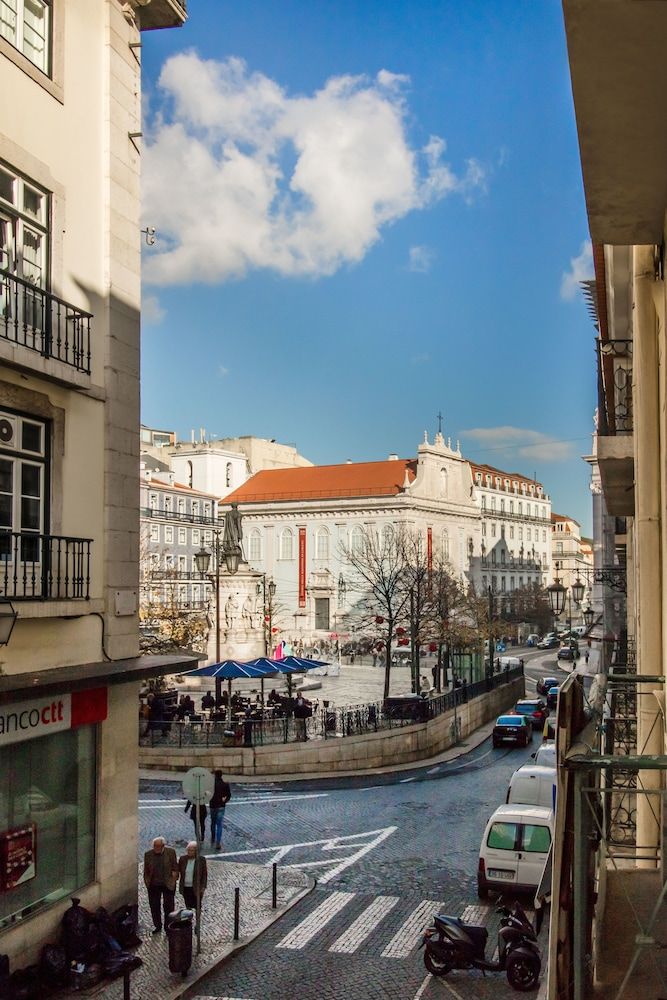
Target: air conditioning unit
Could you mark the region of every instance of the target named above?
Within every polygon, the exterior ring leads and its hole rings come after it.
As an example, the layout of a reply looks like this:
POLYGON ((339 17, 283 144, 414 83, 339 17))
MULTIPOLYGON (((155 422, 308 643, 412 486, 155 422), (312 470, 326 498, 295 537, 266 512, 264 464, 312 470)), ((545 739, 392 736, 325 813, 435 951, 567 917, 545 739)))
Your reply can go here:
POLYGON ((5 446, 16 446, 18 438, 18 423, 16 417, 4 413, 0 411, 0 447, 5 446))

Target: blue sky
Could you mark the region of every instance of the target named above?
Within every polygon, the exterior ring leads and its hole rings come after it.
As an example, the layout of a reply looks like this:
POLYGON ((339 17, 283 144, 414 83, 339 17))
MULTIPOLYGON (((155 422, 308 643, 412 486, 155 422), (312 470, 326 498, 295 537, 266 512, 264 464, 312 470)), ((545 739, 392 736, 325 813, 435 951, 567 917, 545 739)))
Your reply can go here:
POLYGON ((590 532, 589 468, 579 457, 590 450, 595 385, 592 325, 574 279, 588 274, 587 229, 560 3, 556 0, 475 2, 270 0, 192 0, 185 28, 143 34, 144 126, 144 223, 157 227, 157 244, 144 250, 143 379, 142 421, 188 436, 191 428, 205 427, 209 435, 253 434, 293 443, 314 463, 383 459, 391 452, 413 456, 425 428, 433 435, 442 410, 446 435, 459 439, 466 457, 540 478, 559 512, 570 513, 590 532))

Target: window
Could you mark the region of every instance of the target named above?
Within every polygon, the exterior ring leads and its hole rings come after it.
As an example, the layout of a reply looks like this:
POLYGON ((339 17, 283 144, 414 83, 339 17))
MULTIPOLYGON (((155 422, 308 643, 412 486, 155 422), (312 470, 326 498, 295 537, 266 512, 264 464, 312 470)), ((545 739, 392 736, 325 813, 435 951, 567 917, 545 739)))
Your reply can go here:
POLYGON ((518 585, 520 589, 523 588, 523 577, 521 576, 519 576, 518 581, 518 585))
POLYGON ((173 554, 165 554, 165 568, 169 571, 173 571, 174 567, 174 558, 173 554))
POLYGON ((483 522, 481 526, 481 529, 482 537, 486 537, 487 531, 487 526, 485 522, 483 522))
POLYGON ((46 532, 45 519, 45 499, 48 495, 47 434, 46 424, 0 410, 0 531, 0 560, 10 561, 20 552, 20 561, 36 563, 41 561, 39 535, 46 532), (16 540, 17 550, 10 532, 21 532, 20 540, 16 540))
POLYGON ((179 497, 177 501, 177 505, 178 511, 179 514, 183 514, 185 511, 185 503, 184 499, 179 497))
POLYGON ((38 854, 35 877, 17 885, 9 891, 0 894, 0 929, 7 926, 45 906, 67 897, 93 880, 95 853, 95 764, 96 726, 84 725, 46 736, 9 745, 0 749, 0 830, 22 829, 35 823, 38 854))
POLYGON ((491 499, 491 510, 494 511, 496 510, 496 499, 497 498, 493 497, 491 499))
POLYGON ((205 530, 203 534, 204 540, 204 544, 211 544, 212 542, 212 531, 210 530, 205 530))
POLYGON ((150 527, 150 542, 159 542, 160 538, 159 536, 160 532, 159 525, 152 524, 150 527))
POLYGON ((484 590, 486 590, 488 585, 487 576, 483 574, 482 581, 482 585, 484 590))
POLYGON ((481 506, 482 510, 486 510, 487 503, 486 502, 487 499, 486 496, 482 496, 481 501, 481 506))
POLYGON ((523 527, 520 526, 518 529, 518 539, 523 542, 523 527))
POLYGON ((531 541, 531 529, 529 526, 527 529, 527 541, 531 541))
POLYGON ((491 536, 494 537, 496 536, 496 525, 495 523, 491 523, 491 536))
POLYGON ((363 552, 364 540, 364 536, 361 527, 355 525, 350 532, 350 548, 352 552, 357 555, 361 554, 363 552))
POLYGON ((292 530, 288 528, 284 528, 280 533, 279 540, 279 559, 284 560, 291 560, 294 558, 293 551, 293 535, 292 530))
POLYGON ((500 526, 500 528, 501 538, 505 539, 506 529, 506 528, 504 524, 500 526))
POLYGON ((156 511, 158 508, 158 499, 157 494, 152 493, 149 498, 149 506, 152 511, 156 511))
POLYGON ((501 577, 501 591, 504 592, 506 591, 506 579, 503 575, 503 577, 501 577))
POLYGON ((525 824, 523 827, 523 835, 522 850, 528 853, 548 853, 551 842, 551 835, 548 826, 525 824))
POLYGON ((315 536, 315 558, 319 560, 327 560, 329 557, 329 532, 324 526, 317 529, 315 536))
POLYGON ((513 591, 515 588, 515 579, 514 577, 510 577, 510 591, 513 591))
MULTIPOLYGON (((192 488, 193 484, 193 465, 191 461, 186 462, 186 475, 187 483, 188 487, 192 488)), ((179 510, 182 509, 182 500, 179 500, 179 510)))
POLYGON ((193 602, 198 603, 201 599, 201 589, 199 584, 195 584, 192 588, 192 598, 193 602))
POLYGON ((387 524, 382 528, 381 539, 382 548, 385 552, 391 548, 394 538, 394 529, 391 524, 387 524))
POLYGON ((501 564, 505 564, 506 559, 506 555, 505 550, 501 550, 500 557, 501 555, 501 564))
POLYGON ((178 569, 179 573, 183 573, 187 572, 187 557, 184 555, 178 555, 178 569))
POLYGON ((210 502, 204 502, 203 507, 203 513, 206 518, 210 518, 211 516, 211 506, 210 502))
POLYGON ((496 551, 494 548, 491 553, 491 556, 492 562, 495 566, 496 562, 496 551))
POLYGON ((192 529, 192 544, 196 546, 200 545, 200 529, 192 529))
POLYGON ((556 544, 556 554, 561 555, 563 554, 563 542, 559 540, 556 544))
POLYGON ((514 501, 510 501, 509 504, 509 508, 510 514, 514 514, 514 501))
POLYGON ((178 592, 178 600, 179 604, 183 605, 183 604, 187 603, 187 585, 179 585, 178 592))
POLYGON ((193 518, 198 518, 199 514, 199 501, 193 499, 191 506, 191 514, 193 518))
POLYGON ((514 526, 510 524, 509 531, 509 537, 512 541, 514 538, 514 526))
POLYGON ((546 543, 546 530, 543 530, 542 535, 542 539, 543 543, 546 543))
MULTIPOLYGON (((448 560, 450 555, 449 536, 446 528, 442 533, 442 555, 443 559, 448 560)), ((482 526, 482 534, 485 535, 485 523, 482 526)))
POLYGON ((249 560, 256 562, 261 561, 262 557, 262 541, 260 531, 257 529, 252 529, 249 536, 249 560))
POLYGON ((17 49, 39 69, 47 75, 50 71, 50 4, 44 0, 0 0, 0 35, 17 49))
POLYGON ((441 497, 446 498, 448 495, 448 470, 443 466, 440 471, 440 493, 441 497))
POLYGON ((182 527, 178 529, 178 544, 187 544, 187 529, 182 527))
MULTIPOLYGON (((0 164, 0 268, 39 288, 45 288, 47 284, 49 199, 47 193, 40 190, 10 168, 0 164)), ((0 287, 0 316, 35 330, 43 329, 45 322, 43 297, 33 294, 22 286, 21 292, 5 280, 0 287)), ((6 0, 0 0, 0 30, 2 26, 6 0)))
POLYGON ((517 824, 513 823, 494 823, 489 832, 486 845, 490 848, 505 850, 514 850, 518 834, 517 824))
POLYGON ((229 461, 226 465, 225 479, 225 483, 226 487, 232 487, 232 463, 229 461))
POLYGON ((165 526, 165 543, 169 544, 173 544, 173 534, 174 530, 172 526, 165 526))
POLYGON ((502 499, 500 501, 500 509, 501 513, 504 513, 505 511, 505 501, 506 500, 502 499))

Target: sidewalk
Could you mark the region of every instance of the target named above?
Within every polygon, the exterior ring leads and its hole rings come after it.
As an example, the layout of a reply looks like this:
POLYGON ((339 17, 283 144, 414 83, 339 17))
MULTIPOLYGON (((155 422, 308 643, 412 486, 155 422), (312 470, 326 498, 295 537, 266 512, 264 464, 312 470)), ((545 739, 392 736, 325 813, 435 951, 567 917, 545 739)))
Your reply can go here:
MULTIPOLYGON (((132 1000, 173 1000, 184 995, 195 983, 229 956, 245 946, 265 930, 314 888, 315 880, 297 869, 278 867, 278 907, 272 910, 272 868, 259 865, 225 862, 208 859, 208 885, 204 898, 202 917, 201 954, 193 957, 193 962, 187 977, 168 972, 168 941, 165 934, 151 934, 153 925, 140 869, 139 874, 139 934, 143 942, 135 951, 144 964, 132 973, 130 993, 132 1000), (240 941, 233 942, 234 889, 240 888, 240 941)), ((106 1000, 123 1000, 123 980, 105 981, 95 987, 77 994, 83 997, 102 997, 106 1000)), ((61 997, 73 995, 69 991, 61 997)), ((196 952, 196 939, 192 949, 196 952)), ((180 906, 177 894, 176 906, 180 906)))

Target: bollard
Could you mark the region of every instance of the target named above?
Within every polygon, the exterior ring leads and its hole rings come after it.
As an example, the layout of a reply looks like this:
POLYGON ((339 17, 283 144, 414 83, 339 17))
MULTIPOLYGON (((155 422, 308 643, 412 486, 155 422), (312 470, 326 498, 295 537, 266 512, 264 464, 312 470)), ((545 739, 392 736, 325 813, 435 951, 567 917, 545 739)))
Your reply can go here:
POLYGON ((235 887, 234 908, 234 931, 233 940, 238 942, 239 938, 240 912, 240 889, 235 887))
POLYGON ((275 909, 277 908, 277 863, 274 862, 272 866, 272 908, 275 909))
POLYGON ((123 1000, 130 1000, 130 970, 125 970, 123 974, 123 1000))

